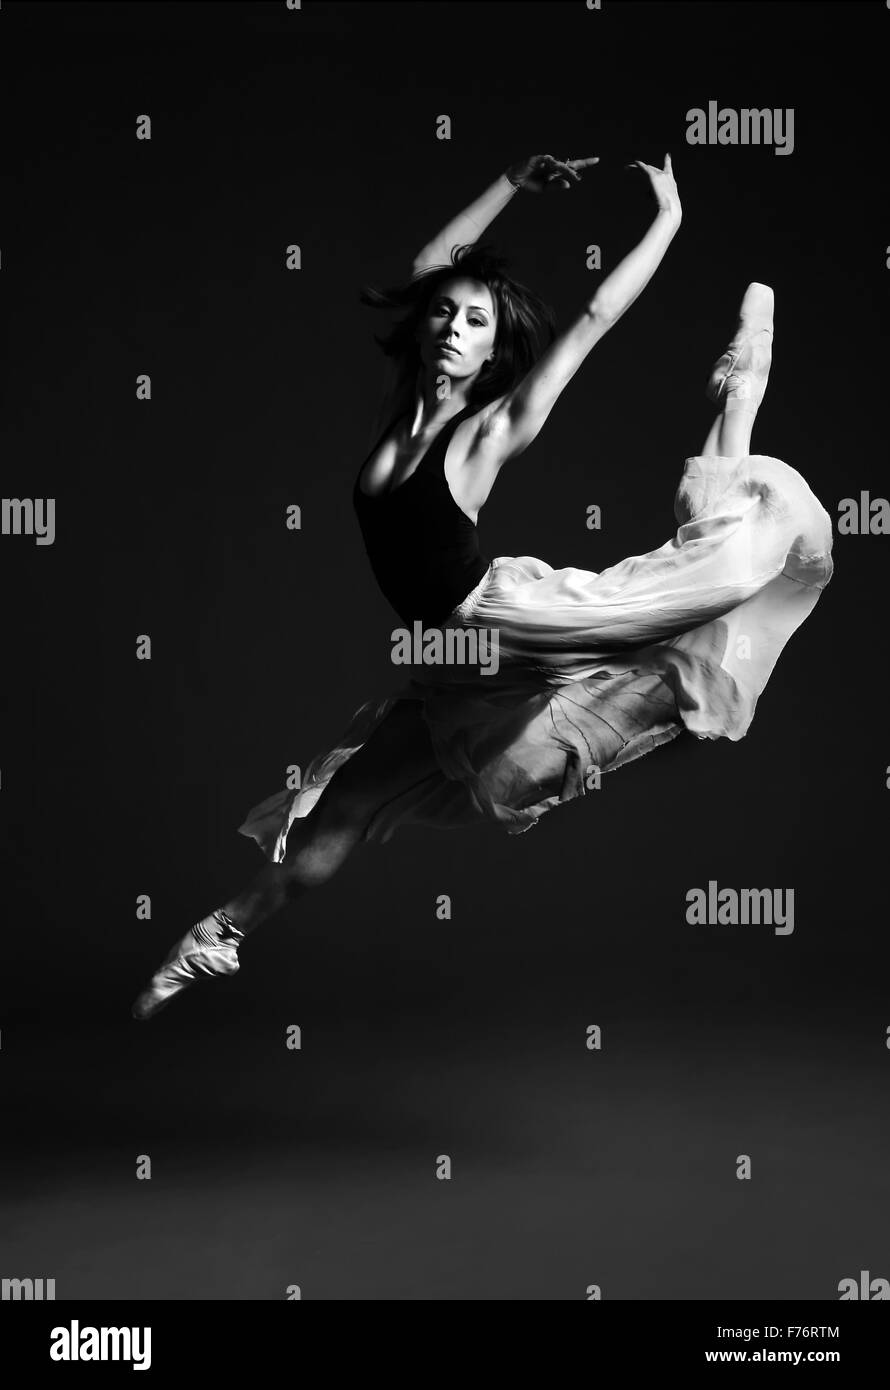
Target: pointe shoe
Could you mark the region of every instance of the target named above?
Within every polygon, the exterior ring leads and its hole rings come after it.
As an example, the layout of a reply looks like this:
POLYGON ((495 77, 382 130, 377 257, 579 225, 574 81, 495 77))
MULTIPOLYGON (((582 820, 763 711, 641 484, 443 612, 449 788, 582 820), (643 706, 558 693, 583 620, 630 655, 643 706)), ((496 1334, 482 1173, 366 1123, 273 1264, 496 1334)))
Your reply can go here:
POLYGON ((144 1022, 168 1005, 177 994, 201 978, 231 976, 239 971, 238 947, 243 939, 243 934, 225 914, 215 912, 195 926, 172 948, 145 990, 138 996, 131 1009, 132 1017, 144 1022))
POLYGON ((774 293, 769 286, 754 281, 747 288, 740 310, 736 332, 728 348, 715 364, 706 391, 708 398, 725 409, 746 409, 755 414, 761 402, 766 388, 770 368, 773 334, 774 293))

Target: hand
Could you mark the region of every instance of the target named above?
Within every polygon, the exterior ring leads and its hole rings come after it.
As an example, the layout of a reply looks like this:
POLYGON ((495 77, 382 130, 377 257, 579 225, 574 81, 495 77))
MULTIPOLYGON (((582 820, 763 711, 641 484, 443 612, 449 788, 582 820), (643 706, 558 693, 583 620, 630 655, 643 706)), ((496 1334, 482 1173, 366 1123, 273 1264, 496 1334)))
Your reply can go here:
POLYGON ((549 155, 534 155, 512 166, 506 172, 511 181, 527 191, 537 193, 543 192, 552 186, 567 188, 571 187, 571 181, 580 182, 581 176, 579 171, 600 162, 598 157, 560 161, 549 155))
POLYGON ((640 167, 648 176, 659 210, 668 212, 679 222, 683 216, 677 188, 673 175, 670 155, 666 153, 664 168, 660 169, 640 161, 635 161, 625 167, 631 169, 640 167))

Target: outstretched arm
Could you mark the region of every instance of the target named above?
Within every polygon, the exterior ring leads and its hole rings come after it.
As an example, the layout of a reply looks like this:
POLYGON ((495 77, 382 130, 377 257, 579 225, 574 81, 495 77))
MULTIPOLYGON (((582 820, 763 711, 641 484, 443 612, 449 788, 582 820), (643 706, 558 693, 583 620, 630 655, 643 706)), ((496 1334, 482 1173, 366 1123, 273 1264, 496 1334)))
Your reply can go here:
POLYGON ((491 433, 499 434, 498 451, 502 462, 523 451, 533 441, 562 391, 595 345, 625 312, 646 286, 660 263, 681 222, 682 210, 668 154, 663 170, 636 161, 632 167, 640 167, 648 174, 658 207, 656 216, 642 240, 603 281, 576 321, 556 339, 517 385, 500 402, 489 422, 491 433))
MULTIPOLYGON (((449 223, 413 259, 412 275, 434 266, 451 265, 451 248, 476 242, 518 191, 540 193, 554 189, 569 189, 581 180, 581 171, 599 162, 597 157, 561 161, 546 155, 533 155, 515 162, 469 206, 449 223)), ((385 363, 380 405, 369 438, 369 445, 376 439, 384 423, 392 414, 395 400, 414 385, 403 374, 402 365, 389 357, 385 363)))
POLYGON ((511 200, 518 188, 503 173, 471 204, 443 228, 441 232, 422 249, 414 259, 412 270, 413 275, 431 266, 450 264, 452 247, 477 241, 485 230, 511 200))
POLYGON ((509 202, 519 188, 536 193, 551 187, 569 187, 580 179, 579 170, 598 162, 597 158, 572 160, 568 163, 556 160, 551 155, 534 155, 512 165, 471 204, 443 228, 441 232, 420 251, 413 261, 413 275, 433 265, 450 265, 452 247, 476 242, 509 202))

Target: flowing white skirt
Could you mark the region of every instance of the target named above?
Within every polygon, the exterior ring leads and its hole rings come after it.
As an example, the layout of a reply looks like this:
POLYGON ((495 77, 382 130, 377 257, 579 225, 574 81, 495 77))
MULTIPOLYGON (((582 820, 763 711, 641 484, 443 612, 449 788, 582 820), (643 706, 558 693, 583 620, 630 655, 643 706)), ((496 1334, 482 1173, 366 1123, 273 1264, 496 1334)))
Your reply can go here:
POLYGON ((413 666, 411 680, 389 696, 362 704, 335 745, 311 760, 299 790, 281 790, 255 806, 239 828, 275 863, 285 858, 289 826, 312 810, 339 767, 363 745, 399 700, 419 700, 440 770, 380 807, 364 838, 384 842, 400 824, 417 823, 451 828, 488 819, 514 834, 527 830, 550 807, 587 792, 602 774, 644 754, 687 729, 699 738, 740 740, 749 727, 759 697, 788 638, 810 613, 832 574, 832 521, 801 475, 779 459, 757 455, 738 458, 699 456, 688 459, 674 502, 678 533, 657 550, 631 557, 599 573, 569 567, 558 570, 532 556, 498 557, 476 588, 441 626, 488 630, 498 659, 497 673, 466 665, 413 666))

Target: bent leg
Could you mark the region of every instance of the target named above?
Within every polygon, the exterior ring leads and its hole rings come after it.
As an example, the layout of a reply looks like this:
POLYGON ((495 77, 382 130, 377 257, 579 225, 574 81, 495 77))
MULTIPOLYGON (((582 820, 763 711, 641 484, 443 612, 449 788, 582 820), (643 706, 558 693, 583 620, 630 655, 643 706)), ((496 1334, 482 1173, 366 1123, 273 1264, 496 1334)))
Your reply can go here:
POLYGON ((294 821, 289 831, 285 858, 281 864, 269 863, 243 892, 225 904, 223 909, 245 935, 305 891, 329 881, 364 837, 367 826, 383 805, 439 770, 419 701, 399 701, 367 741, 335 774, 308 817, 294 821))
POLYGON ((362 838, 371 819, 383 805, 438 770, 430 737, 417 702, 399 701, 361 748, 338 770, 310 814, 292 828, 284 861, 267 865, 244 892, 200 921, 174 946, 132 1008, 133 1017, 146 1021, 197 979, 232 975, 239 970, 238 948, 246 935, 306 890, 326 882, 339 869, 362 838))

